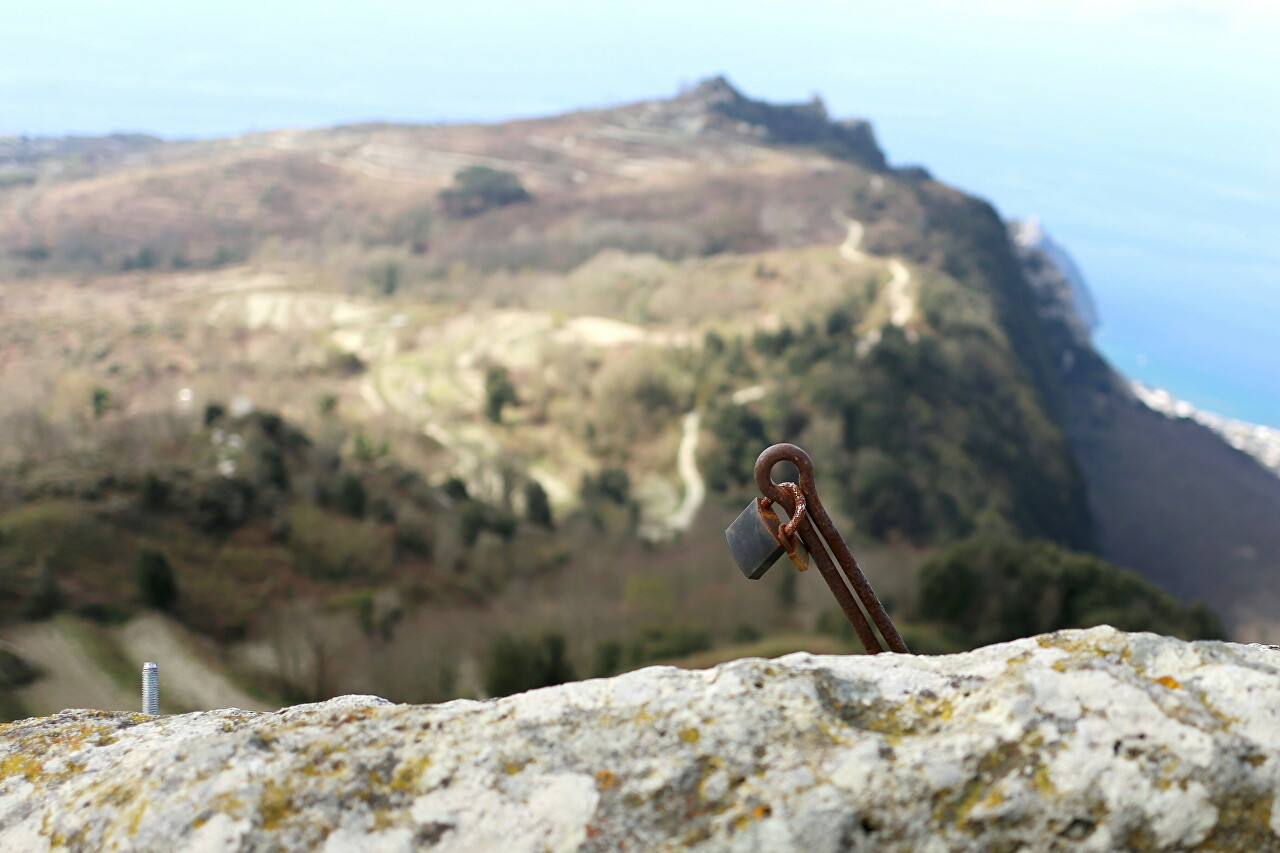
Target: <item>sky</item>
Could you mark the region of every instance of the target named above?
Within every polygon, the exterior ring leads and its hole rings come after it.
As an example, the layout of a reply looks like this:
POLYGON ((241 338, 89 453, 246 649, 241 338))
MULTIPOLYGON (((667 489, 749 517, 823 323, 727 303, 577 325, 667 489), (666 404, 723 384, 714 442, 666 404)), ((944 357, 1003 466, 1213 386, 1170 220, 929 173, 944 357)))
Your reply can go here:
POLYGON ((90 0, 44 0, 5 9, 0 25, 0 135, 148 131, 168 137, 215 136, 282 127, 311 127, 366 120, 493 121, 670 95, 703 77, 723 73, 750 96, 788 101, 822 94, 833 114, 869 118, 893 163, 923 163, 939 178, 992 200, 1005 216, 1037 215, 1076 258, 1094 292, 1104 321, 1098 343, 1120 369, 1211 411, 1280 427, 1280 239, 1280 64, 1274 46, 1280 33, 1280 3, 1239 0, 1021 0, 897 0, 893 2, 789 2, 650 0, 642 4, 567 2, 337 2, 90 0))

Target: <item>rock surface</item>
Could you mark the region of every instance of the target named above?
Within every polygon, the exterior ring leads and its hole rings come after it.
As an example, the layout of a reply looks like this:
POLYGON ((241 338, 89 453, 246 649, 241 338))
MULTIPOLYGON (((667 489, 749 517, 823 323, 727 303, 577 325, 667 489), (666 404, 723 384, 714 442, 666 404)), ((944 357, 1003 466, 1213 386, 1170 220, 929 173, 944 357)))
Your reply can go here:
POLYGON ((947 657, 793 655, 773 661, 746 659, 701 672, 657 668, 485 702, 457 701, 437 706, 394 705, 373 697, 346 697, 265 714, 228 710, 158 717, 78 710, 0 727, 0 850, 151 850, 501 851, 588 850, 935 851, 1280 850, 1280 650, 1215 642, 1193 643, 1102 628, 1052 634, 947 657))

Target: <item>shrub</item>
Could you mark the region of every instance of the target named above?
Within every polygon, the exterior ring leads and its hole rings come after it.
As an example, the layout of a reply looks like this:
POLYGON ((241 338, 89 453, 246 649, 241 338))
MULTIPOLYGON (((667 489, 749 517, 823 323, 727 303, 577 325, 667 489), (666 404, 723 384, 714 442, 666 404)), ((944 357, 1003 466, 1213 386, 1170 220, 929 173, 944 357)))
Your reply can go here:
POLYGON ((208 478, 195 486, 194 511, 196 525, 207 534, 225 534, 242 526, 249 518, 255 491, 251 484, 239 479, 220 477, 208 478))
POLYGON ((336 510, 354 518, 362 518, 365 513, 367 499, 365 490, 360 478, 350 472, 343 472, 338 476, 333 492, 333 505, 336 510))
POLYGON ((388 442, 384 440, 376 443, 370 436, 361 430, 358 430, 353 437, 352 452, 353 457, 359 461, 370 462, 386 456, 389 452, 388 442))
POLYGON ((486 520, 488 528, 503 540, 509 542, 515 535, 517 528, 517 520, 514 514, 507 510, 496 508, 489 508, 486 520))
POLYGON ((460 533, 463 544, 468 547, 473 546, 486 525, 486 516, 485 507, 477 501, 467 499, 458 507, 457 518, 460 533))
POLYGON ((450 477, 441 486, 442 490, 448 497, 455 501, 464 501, 468 499, 469 495, 467 487, 464 481, 457 477, 450 477))
POLYGON ((393 296, 399 288, 401 281, 401 268, 397 263, 389 261, 376 267, 369 275, 371 285, 377 294, 383 296, 393 296))
POLYGON ((361 579, 370 585, 386 577, 394 562, 393 540, 377 527, 305 504, 296 504, 289 509, 290 520, 288 545, 298 570, 305 575, 329 582, 338 582, 361 579))
POLYGON ((505 541, 510 541, 515 535, 517 528, 517 519, 511 512, 504 509, 492 507, 473 499, 467 498, 458 505, 456 513, 459 530, 464 545, 470 547, 475 544, 481 532, 490 531, 505 541))
POLYGON ((619 505, 625 505, 629 499, 630 486, 628 473, 622 468, 605 468, 597 476, 584 475, 581 490, 583 504, 590 505, 603 499, 619 505))
POLYGON ((689 625, 671 625, 667 626, 652 626, 641 629, 631 639, 628 649, 628 662, 633 666, 638 666, 655 661, 678 658, 699 652, 709 650, 712 646, 710 634, 705 628, 689 625))
POLYGON ((153 472, 147 472, 144 476, 140 486, 140 501, 143 508, 154 511, 163 510, 167 506, 171 489, 169 483, 153 472))
POLYGON ((486 370, 485 385, 485 415, 492 423, 500 423, 503 409, 508 405, 518 405, 518 397, 514 386, 511 382, 506 368, 499 365, 492 365, 486 370))
POLYGON ((497 697, 567 682, 576 678, 566 655, 566 644, 563 634, 550 631, 535 641, 517 639, 509 635, 499 636, 491 648, 484 672, 485 689, 490 696, 497 697))
POLYGON ((708 417, 707 430, 716 437, 705 464, 708 482, 714 489, 723 490, 733 485, 751 484, 754 480, 754 464, 760 452, 770 444, 764 423, 761 418, 743 406, 731 405, 721 405, 713 408, 708 417))
POLYGON ((75 612, 80 616, 88 620, 104 625, 119 625, 127 623, 134 614, 124 605, 98 601, 100 602, 87 602, 77 607, 75 612))
POLYGON ((470 217, 501 207, 530 200, 531 195, 522 187, 516 174, 483 166, 472 166, 457 172, 454 177, 454 186, 442 191, 439 198, 447 215, 457 218, 470 217))
POLYGON ((92 391, 91 407, 94 418, 101 418, 111 408, 112 402, 112 396, 109 390, 100 386, 96 386, 92 391))
POLYGON ((828 609, 821 612, 815 622, 814 629, 815 633, 833 637, 851 643, 857 639, 856 632, 842 611, 838 609, 828 609))
POLYGON ((121 263, 121 270, 127 272, 137 270, 148 270, 154 268, 157 264, 157 256, 155 251, 148 247, 142 247, 135 253, 125 256, 121 263))
POLYGON ((525 517, 531 523, 549 529, 555 528, 551 509, 547 494, 538 481, 531 480, 527 482, 524 489, 525 507, 525 517))
POLYGON ((144 548, 139 551, 136 563, 135 574, 136 581, 142 601, 146 606, 161 610, 169 610, 178 598, 178 588, 169 562, 163 554, 149 548, 144 548))
POLYGON ((0 644, 0 688, 13 688, 22 686, 36 680, 41 674, 40 668, 6 644, 0 644))
POLYGON ((591 671, 592 677, 606 677, 616 674, 621 670, 623 663, 623 646, 618 640, 606 640, 597 643, 595 647, 592 667, 591 671))
POLYGON ((37 567, 23 614, 27 619, 46 619, 62 608, 63 599, 59 582, 47 559, 42 558, 37 567))
POLYGON ((408 554, 424 558, 431 558, 433 551, 432 532, 425 518, 415 513, 406 515, 402 512, 396 516, 394 531, 394 542, 397 552, 401 554, 408 554))
POLYGON ((1105 623, 1129 631, 1150 631, 1193 639, 1222 638, 1223 632, 1217 617, 1202 604, 1184 605, 1154 583, 1091 555, 1073 552, 1042 540, 1029 543, 977 535, 941 551, 920 569, 919 615, 946 628, 955 638, 972 647, 1067 628, 1086 628, 1105 623))

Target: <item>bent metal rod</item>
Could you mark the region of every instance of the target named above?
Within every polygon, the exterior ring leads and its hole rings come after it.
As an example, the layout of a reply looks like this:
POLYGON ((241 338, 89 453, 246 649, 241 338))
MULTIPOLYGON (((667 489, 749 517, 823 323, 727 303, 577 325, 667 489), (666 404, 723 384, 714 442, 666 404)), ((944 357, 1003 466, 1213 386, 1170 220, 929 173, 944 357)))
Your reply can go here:
POLYGON ((758 457, 754 471, 757 486, 764 497, 753 501, 726 532, 731 551, 744 573, 752 579, 759 578, 785 551, 801 569, 805 564, 798 554, 796 536, 813 558, 820 572, 867 652, 871 654, 887 651, 905 653, 909 650, 862 571, 844 539, 826 511, 817 493, 812 459, 804 450, 792 444, 784 443, 770 446, 758 457), (799 472, 799 483, 774 483, 771 473, 774 466, 783 461, 794 463, 799 472), (772 510, 772 504, 780 505, 791 520, 782 525, 772 510), (883 639, 883 645, 868 622, 867 615, 883 639))

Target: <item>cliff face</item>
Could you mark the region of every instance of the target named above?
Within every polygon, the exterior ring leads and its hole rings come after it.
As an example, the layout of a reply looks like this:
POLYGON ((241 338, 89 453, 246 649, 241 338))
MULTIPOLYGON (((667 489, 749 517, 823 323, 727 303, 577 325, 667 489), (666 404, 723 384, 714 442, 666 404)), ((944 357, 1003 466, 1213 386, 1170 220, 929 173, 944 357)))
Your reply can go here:
POLYGON ((825 153, 876 170, 887 169, 887 161, 876 140, 870 123, 859 119, 832 120, 822 100, 816 96, 810 102, 795 104, 773 104, 744 96, 722 75, 702 81, 690 91, 670 101, 660 102, 662 109, 672 116, 681 116, 690 129, 704 129, 710 126, 724 130, 735 129, 772 144, 785 145, 818 146, 825 153))
POLYGON ((1274 649, 1126 634, 1104 627, 1046 635, 949 657, 815 657, 801 653, 773 661, 746 659, 702 672, 657 668, 485 702, 459 701, 437 706, 392 705, 374 697, 347 697, 266 714, 229 710, 165 717, 73 711, 0 727, 0 846, 4 849, 261 850, 807 850, 1181 850, 1260 851, 1280 848, 1280 653, 1274 649))
POLYGON ((1034 216, 1022 221, 1014 221, 1009 224, 1010 237, 1026 277, 1036 294, 1041 317, 1066 329, 1075 343, 1085 346, 1100 323, 1097 310, 1082 273, 1064 248, 1044 230, 1038 218, 1034 216))
POLYGON ((1060 419, 1084 476, 1100 555, 1157 582, 1184 599, 1203 599, 1219 612, 1236 637, 1269 641, 1280 634, 1280 595, 1274 586, 1280 559, 1280 478, 1255 458, 1235 448, 1211 428, 1189 416, 1171 416, 1146 404, 1092 346, 1088 334, 1098 321, 1079 272, 1063 250, 1038 227, 1014 225, 1011 229, 1026 276, 1035 289, 1046 335, 1053 352, 1064 403, 1060 419))

